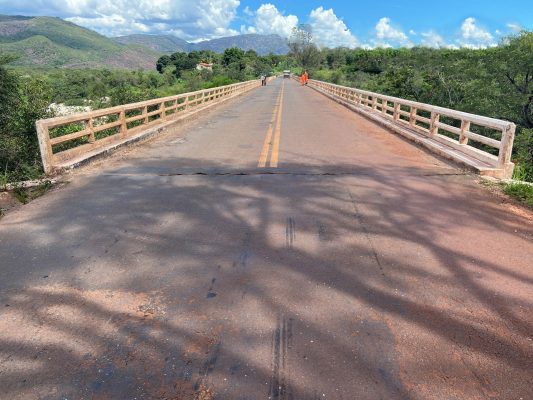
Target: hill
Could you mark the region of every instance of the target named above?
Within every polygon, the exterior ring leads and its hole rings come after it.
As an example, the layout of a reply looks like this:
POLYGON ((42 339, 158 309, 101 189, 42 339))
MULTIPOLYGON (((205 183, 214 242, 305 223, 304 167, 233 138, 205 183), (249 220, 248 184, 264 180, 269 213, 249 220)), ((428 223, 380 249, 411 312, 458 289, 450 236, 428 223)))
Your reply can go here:
POLYGON ((133 45, 123 45, 95 32, 59 18, 45 17, 0 16, 0 52, 7 52, 14 53, 20 56, 14 65, 52 67, 124 68, 135 69, 139 68, 153 69, 156 61, 160 53, 143 46, 133 45))
POLYGON ((244 35, 240 35, 210 40, 193 44, 193 50, 211 50, 219 53, 230 47, 237 47, 245 50, 254 50, 260 55, 266 55, 270 53, 279 54, 286 54, 289 50, 287 43, 278 35, 273 34, 271 35, 246 34, 244 35))
POLYGON ((138 34, 112 38, 115 42, 129 45, 133 44, 145 46, 156 51, 168 53, 180 52, 187 52, 195 50, 210 50, 221 54, 226 49, 232 47, 238 47, 246 51, 251 49, 256 51, 259 55, 265 55, 270 53, 279 54, 286 54, 289 50, 285 40, 278 35, 269 35, 249 34, 226 37, 194 43, 190 43, 170 35, 153 35, 138 34))
POLYGON ((188 52, 194 50, 210 50, 220 53, 231 47, 238 47, 244 50, 252 49, 262 56, 270 53, 285 54, 289 51, 286 43, 279 35, 266 35, 250 34, 227 37, 195 43, 191 43, 170 35, 153 35, 139 34, 110 38, 101 35, 96 32, 59 18, 49 17, 33 17, 0 15, 0 52, 16 53, 20 58, 13 65, 32 67, 65 68, 101 68, 154 69, 157 59, 164 53, 171 53, 179 51, 188 52))
POLYGON ((113 41, 124 45, 141 45, 159 53, 171 53, 180 51, 185 52, 190 52, 191 44, 184 40, 171 35, 162 35, 140 34, 132 34, 134 35, 121 36, 112 38, 113 41))

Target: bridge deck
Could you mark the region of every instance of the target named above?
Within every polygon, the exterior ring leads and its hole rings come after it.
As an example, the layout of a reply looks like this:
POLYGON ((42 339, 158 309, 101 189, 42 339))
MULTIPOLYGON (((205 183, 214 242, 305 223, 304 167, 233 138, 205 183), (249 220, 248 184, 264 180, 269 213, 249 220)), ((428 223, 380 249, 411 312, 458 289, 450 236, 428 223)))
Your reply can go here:
POLYGON ((475 178, 415 147, 349 110, 294 82, 280 80, 222 106, 149 143, 71 174, 70 183, 7 215, 0 224, 0 399, 191 399, 202 391, 207 399, 533 399, 533 303, 533 226, 531 216, 514 209, 475 183, 475 178))

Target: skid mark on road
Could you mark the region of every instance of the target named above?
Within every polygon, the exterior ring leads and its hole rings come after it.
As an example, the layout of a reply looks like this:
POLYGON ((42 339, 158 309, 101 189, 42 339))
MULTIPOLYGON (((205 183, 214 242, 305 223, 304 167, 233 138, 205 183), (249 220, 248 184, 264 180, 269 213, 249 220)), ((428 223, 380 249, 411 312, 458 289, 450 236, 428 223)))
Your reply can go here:
POLYGON ((270 382, 269 395, 268 400, 292 400, 293 398, 290 386, 290 376, 288 362, 288 354, 292 347, 293 327, 293 319, 280 315, 277 317, 277 324, 272 337, 272 374, 270 382))
POLYGON ((247 231, 244 236, 242 243, 241 249, 236 260, 234 261, 232 266, 235 268, 237 267, 246 268, 252 255, 252 251, 250 249, 251 244, 252 240, 252 231, 247 231))
POLYGON ((290 249, 292 249, 296 238, 296 225, 295 221, 292 217, 288 217, 286 221, 286 230, 285 234, 286 236, 286 247, 290 249))
POLYGON ((212 278, 211 285, 208 290, 206 297, 207 299, 213 298, 217 296, 217 294, 214 290, 214 283, 216 282, 216 278, 212 278))

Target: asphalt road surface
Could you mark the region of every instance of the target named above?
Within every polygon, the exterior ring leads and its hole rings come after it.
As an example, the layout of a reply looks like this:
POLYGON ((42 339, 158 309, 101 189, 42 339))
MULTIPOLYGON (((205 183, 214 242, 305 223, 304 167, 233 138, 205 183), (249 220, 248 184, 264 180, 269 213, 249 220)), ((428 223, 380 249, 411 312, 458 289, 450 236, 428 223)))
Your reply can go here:
POLYGON ((416 147, 295 81, 280 79, 206 113, 160 137, 71 174, 67 183, 0 220, 0 400, 113 399, 228 399, 232 400, 413 399, 533 399, 533 225, 531 215, 509 204, 476 182, 476 178, 416 147))

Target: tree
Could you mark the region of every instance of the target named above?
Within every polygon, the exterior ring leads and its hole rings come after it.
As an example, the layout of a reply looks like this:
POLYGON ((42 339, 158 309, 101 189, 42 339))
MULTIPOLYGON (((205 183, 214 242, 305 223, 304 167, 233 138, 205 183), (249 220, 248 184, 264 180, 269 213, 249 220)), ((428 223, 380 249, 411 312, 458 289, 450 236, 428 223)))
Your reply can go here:
POLYGON ((165 55, 164 55, 158 59, 156 64, 156 68, 159 73, 163 73, 164 69, 173 62, 172 61, 170 57, 171 56, 165 55))
POLYGON ((183 52, 178 52, 171 55, 171 63, 176 66, 176 77, 180 77, 183 71, 195 69, 199 61, 199 56, 198 52, 185 53, 183 52))
POLYGON ((19 77, 13 72, 8 70, 3 66, 16 59, 10 56, 0 55, 0 167, 2 172, 1 181, 12 181, 36 178, 40 172, 40 159, 38 143, 35 127, 35 120, 49 116, 47 109, 52 97, 51 87, 42 79, 27 77, 19 77))
POLYGON ((240 69, 244 69, 245 65, 244 60, 245 54, 242 49, 236 47, 232 47, 225 50, 223 54, 222 64, 227 67, 233 64, 238 64, 240 69))
POLYGON ((0 133, 4 133, 9 129, 9 125, 11 121, 11 116, 16 108, 17 102, 18 82, 15 75, 6 70, 4 66, 18 59, 15 56, 7 54, 0 54, 0 133))
POLYGON ((321 58, 321 54, 317 47, 313 42, 312 27, 307 24, 300 24, 299 26, 294 28, 288 42, 291 57, 294 57, 298 64, 303 68, 307 70, 315 68, 320 65, 321 58))
POLYGON ((514 100, 520 102, 520 119, 518 122, 528 128, 533 128, 533 32, 522 32, 521 34, 507 39, 507 43, 494 50, 491 61, 492 68, 498 74, 504 86, 509 94, 514 93, 514 100))

